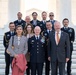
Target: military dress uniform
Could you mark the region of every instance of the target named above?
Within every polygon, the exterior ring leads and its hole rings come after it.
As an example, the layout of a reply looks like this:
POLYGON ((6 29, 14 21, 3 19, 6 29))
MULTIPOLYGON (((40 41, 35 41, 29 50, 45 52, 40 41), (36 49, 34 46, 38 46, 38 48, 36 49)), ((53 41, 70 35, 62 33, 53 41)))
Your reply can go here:
POLYGON ((50 69, 50 61, 48 61, 48 55, 47 46, 48 46, 49 34, 53 31, 51 30, 47 30, 49 29, 45 30, 43 33, 44 38, 45 36, 45 49, 46 47, 45 52, 45 75, 49 75, 50 69))
POLYGON ((45 59, 45 50, 44 46, 45 48, 44 44, 45 46, 45 41, 43 37, 41 36, 35 37, 37 36, 35 36, 31 37, 28 41, 28 44, 29 48, 28 49, 30 53, 30 57, 31 69, 31 75, 36 75, 36 70, 38 75, 42 75, 43 68, 43 64, 45 59))
POLYGON ((34 26, 32 27, 39 26, 40 22, 39 20, 32 20, 30 23, 34 26))
POLYGON ((3 44, 5 48, 5 60, 6 66, 5 71, 5 75, 9 75, 9 71, 10 61, 10 56, 6 51, 8 47, 10 38, 16 34, 17 33, 13 32, 9 31, 10 32, 6 32, 3 39, 3 44))
POLYGON ((41 33, 42 32, 46 30, 46 21, 40 21, 40 24, 39 25, 41 29, 41 33))
POLYGON ((69 34, 69 37, 70 41, 69 39, 70 43, 70 59, 67 63, 67 74, 70 75, 71 73, 71 59, 73 48, 73 43, 75 39, 75 32, 73 28, 69 27, 65 28, 67 27, 63 27, 62 29, 61 27, 61 30, 69 34))
POLYGON ((23 30, 26 24, 26 22, 25 21, 21 19, 22 20, 18 20, 14 21, 15 26, 21 25, 23 28, 23 30))
POLYGON ((54 31, 54 23, 57 21, 55 20, 49 20, 52 24, 52 28, 54 31))

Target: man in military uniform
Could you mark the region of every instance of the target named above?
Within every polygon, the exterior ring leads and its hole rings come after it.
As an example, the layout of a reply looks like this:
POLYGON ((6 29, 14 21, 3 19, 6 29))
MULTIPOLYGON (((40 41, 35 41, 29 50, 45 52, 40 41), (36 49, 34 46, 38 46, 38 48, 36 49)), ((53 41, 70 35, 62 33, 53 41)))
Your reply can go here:
POLYGON ((5 48, 5 60, 6 66, 5 71, 5 75, 9 75, 9 71, 10 63, 10 55, 6 52, 9 44, 9 41, 12 35, 13 37, 15 35, 15 31, 13 30, 15 30, 15 26, 13 22, 11 22, 10 21, 9 26, 10 31, 6 32, 4 36, 3 43, 3 44, 5 48))
POLYGON ((14 21, 15 26, 21 25, 23 28, 23 30, 25 26, 25 22, 26 21, 22 20, 22 13, 20 12, 19 11, 17 15, 18 19, 19 20, 14 21))
POLYGON ((33 12, 32 14, 33 20, 32 19, 31 23, 35 28, 35 26, 39 26, 40 22, 41 21, 37 20, 37 16, 38 16, 37 12, 33 12))
POLYGON ((43 65, 45 58, 45 50, 44 46, 45 48, 44 44, 45 46, 45 41, 44 36, 43 38, 40 34, 41 30, 39 26, 36 26, 34 30, 35 34, 35 35, 28 40, 28 44, 29 48, 28 47, 30 55, 31 71, 31 75, 36 75, 36 70, 38 75, 42 75, 43 69, 43 65))
POLYGON ((45 37, 45 49, 46 47, 45 52, 45 75, 49 75, 50 69, 50 61, 48 59, 48 54, 47 47, 48 43, 49 35, 52 31, 52 25, 50 21, 46 21, 46 29, 43 33, 43 34, 45 37))
POLYGON ((69 40, 70 38, 69 42, 70 40, 70 59, 67 63, 67 75, 71 75, 71 60, 73 48, 73 43, 75 39, 75 33, 73 28, 69 27, 68 28, 69 22, 70 21, 66 18, 64 19, 63 20, 63 25, 64 27, 60 29, 69 34, 69 40))
POLYGON ((40 27, 42 32, 46 30, 46 23, 47 19, 46 21, 47 17, 47 14, 44 10, 42 13, 42 22, 41 20, 39 25, 40 27))
POLYGON ((49 15, 50 20, 49 20, 52 24, 52 28, 54 31, 54 22, 55 24, 56 20, 54 20, 54 13, 52 12, 50 12, 49 15))

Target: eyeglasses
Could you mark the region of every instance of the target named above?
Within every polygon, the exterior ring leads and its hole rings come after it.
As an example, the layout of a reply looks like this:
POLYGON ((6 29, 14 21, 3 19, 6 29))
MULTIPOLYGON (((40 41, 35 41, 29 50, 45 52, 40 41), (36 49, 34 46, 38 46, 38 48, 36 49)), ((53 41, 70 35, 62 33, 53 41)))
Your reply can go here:
POLYGON ((49 16, 53 16, 55 15, 51 15, 49 16))

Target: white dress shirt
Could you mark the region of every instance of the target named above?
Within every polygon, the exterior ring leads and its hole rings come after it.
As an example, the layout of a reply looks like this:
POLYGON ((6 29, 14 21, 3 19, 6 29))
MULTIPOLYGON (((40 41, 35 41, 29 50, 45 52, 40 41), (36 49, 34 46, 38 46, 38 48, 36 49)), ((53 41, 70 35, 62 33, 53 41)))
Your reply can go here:
POLYGON ((64 29, 68 29, 68 25, 67 27, 64 27, 64 29))
POLYGON ((37 20, 33 20, 33 24, 36 25, 37 25, 37 20))
POLYGON ((20 45, 20 41, 21 37, 18 37, 18 45, 20 45))
POLYGON ((47 29, 48 34, 50 30, 51 33, 52 29, 51 30, 47 29))
POLYGON ((43 23, 46 23, 46 20, 43 20, 43 23))
POLYGON ((39 39, 40 35, 36 36, 35 34, 35 38, 38 39, 39 39))

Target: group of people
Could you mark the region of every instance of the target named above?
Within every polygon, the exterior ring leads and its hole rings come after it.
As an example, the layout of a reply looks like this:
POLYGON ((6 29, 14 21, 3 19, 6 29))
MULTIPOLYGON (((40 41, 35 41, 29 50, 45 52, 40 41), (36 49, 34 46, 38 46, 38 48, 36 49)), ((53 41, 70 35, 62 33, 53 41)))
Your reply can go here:
MULTIPOLYGON (((17 59, 17 57, 21 54, 25 55, 26 61, 27 59, 27 64, 26 75, 37 75, 35 74, 40 75, 44 74, 43 73, 43 66, 45 69, 45 75, 50 75, 50 71, 51 71, 51 75, 57 75, 58 73, 58 69, 59 71, 59 75, 65 75, 65 65, 67 62, 67 75, 71 75, 71 63, 72 63, 71 59, 73 48, 73 43, 75 39, 75 33, 74 29, 68 26, 69 24, 69 20, 68 18, 64 18, 62 22, 63 26, 61 29, 61 23, 56 20, 54 20, 54 13, 52 12, 49 13, 49 18, 51 19, 47 20, 47 14, 44 10, 41 15, 42 15, 42 21, 39 21, 37 18, 38 15, 37 12, 33 12, 32 14, 33 20, 31 20, 29 16, 26 16, 24 21, 23 19, 22 21, 22 13, 20 12, 17 13, 18 20, 9 23, 9 27, 10 31, 6 32, 4 35, 3 43, 5 48, 5 63, 6 61, 5 75, 9 75, 9 71, 10 65, 13 62, 14 58, 17 59)), ((13 73, 13 70, 12 71, 13 73)))

